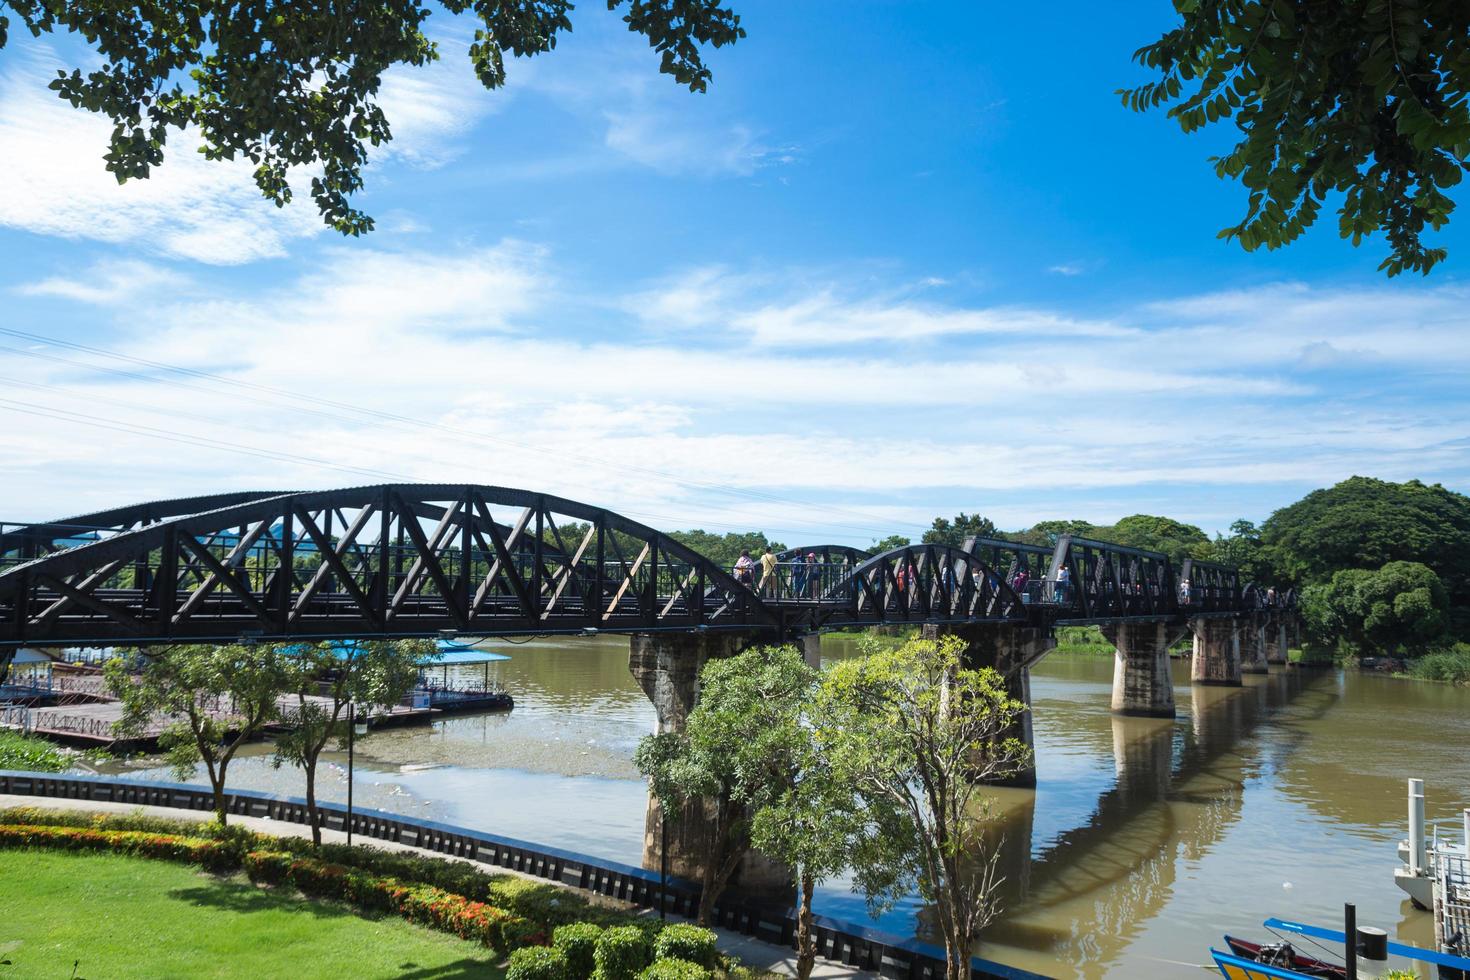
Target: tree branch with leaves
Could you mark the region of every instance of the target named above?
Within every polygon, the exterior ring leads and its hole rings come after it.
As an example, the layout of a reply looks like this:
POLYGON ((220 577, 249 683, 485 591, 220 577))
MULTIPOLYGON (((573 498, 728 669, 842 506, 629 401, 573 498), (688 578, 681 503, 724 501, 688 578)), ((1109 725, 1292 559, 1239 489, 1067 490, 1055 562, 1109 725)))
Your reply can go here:
MULTIPOLYGON (((114 125, 104 164, 120 183, 148 177, 163 161, 170 132, 194 130, 207 160, 249 160, 260 193, 280 207, 292 201, 292 168, 310 170, 310 193, 327 225, 346 235, 359 235, 372 229, 374 219, 351 205, 371 150, 393 139, 391 126, 377 99, 384 72, 395 66, 421 67, 441 57, 426 29, 432 5, 416 0, 324 4, 270 0, 246 3, 209 0, 160 0, 130 5, 91 0, 0 0, 0 49, 7 41, 11 12, 34 37, 61 31, 77 34, 99 56, 95 65, 59 72, 50 87, 65 101, 111 120, 114 125)), ((660 70, 693 92, 703 92, 712 78, 703 53, 744 37, 738 14, 718 0, 607 0, 606 7, 660 54, 660 70)), ((472 17, 477 24, 468 54, 477 78, 490 91, 505 85, 505 55, 529 57, 553 51, 560 35, 572 29, 571 0, 442 0, 437 6, 451 15, 472 17)))
POLYGON ((321 816, 315 793, 321 754, 334 740, 341 748, 349 737, 348 722, 344 714, 349 704, 391 707, 412 690, 417 681, 420 666, 438 656, 436 645, 429 640, 389 640, 381 641, 350 641, 337 645, 316 643, 291 646, 289 652, 296 703, 287 711, 288 729, 276 739, 275 765, 291 764, 304 770, 305 790, 313 843, 321 845, 321 816))
POLYGON ((1230 118, 1242 136, 1229 152, 1213 160, 1217 176, 1238 179, 1248 192, 1244 217, 1219 235, 1248 249, 1283 247, 1304 234, 1327 201, 1341 194, 1337 230, 1355 245, 1376 232, 1385 234, 1390 252, 1378 268, 1391 277, 1407 270, 1427 273, 1448 254, 1425 243, 1424 233, 1445 226, 1455 206, 1445 191, 1459 183, 1470 160, 1470 6, 1456 0, 1174 0, 1181 24, 1136 52, 1135 61, 1159 74, 1158 80, 1119 91, 1125 105, 1138 111, 1164 106, 1186 133, 1230 118))
POLYGON ((971 950, 980 931, 998 913, 996 858, 984 785, 1011 777, 1029 764, 1030 748, 1009 734, 1025 705, 1007 695, 1003 677, 993 669, 967 669, 962 662, 963 643, 954 637, 938 640, 912 640, 900 648, 837 664, 824 675, 813 714, 817 740, 831 760, 834 780, 849 782, 867 802, 865 848, 854 855, 858 882, 874 905, 888 904, 913 887, 934 906, 947 957, 947 980, 969 980, 971 950))
POLYGON ((225 786, 228 767, 241 746, 259 735, 267 723, 279 716, 278 700, 291 689, 293 671, 277 650, 267 645, 186 645, 164 648, 148 656, 141 670, 135 672, 128 661, 117 657, 106 664, 105 675, 109 688, 122 704, 123 716, 115 727, 120 736, 140 737, 152 732, 160 721, 165 724, 157 740, 179 779, 192 778, 196 764, 203 762, 213 795, 216 818, 222 826, 226 823, 225 786))

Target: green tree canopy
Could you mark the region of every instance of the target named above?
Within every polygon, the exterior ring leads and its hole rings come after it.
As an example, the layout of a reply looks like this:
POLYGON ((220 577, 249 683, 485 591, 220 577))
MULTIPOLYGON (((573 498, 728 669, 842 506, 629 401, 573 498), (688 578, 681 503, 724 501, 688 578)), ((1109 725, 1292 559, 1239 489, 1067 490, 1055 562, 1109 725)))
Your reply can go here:
POLYGON ((1470 152, 1470 43, 1470 5, 1458 0, 1174 0, 1182 23, 1136 53, 1136 61, 1160 74, 1158 80, 1120 92, 1125 105, 1139 111, 1169 104, 1168 114, 1187 132, 1231 118, 1242 137, 1229 152, 1213 160, 1217 176, 1239 179, 1248 194, 1243 218, 1219 233, 1250 250, 1286 246, 1312 225, 1329 196, 1341 194, 1337 230, 1354 244, 1381 230, 1391 249, 1379 268, 1393 276, 1406 269, 1426 273, 1445 257, 1445 249, 1426 246, 1423 232, 1446 224, 1455 204, 1444 191, 1459 183, 1470 152))
POLYGON ((993 522, 978 514, 968 515, 961 511, 952 522, 942 517, 935 518, 930 529, 925 531, 922 539, 923 543, 934 543, 947 545, 960 548, 968 537, 996 537, 997 529, 993 522))
POLYGON ((1330 644, 1345 640, 1356 652, 1417 655, 1448 640, 1448 597, 1437 575, 1424 564, 1398 561, 1385 564, 1380 570, 1348 569, 1335 573, 1330 581, 1307 587, 1303 605, 1309 632, 1318 642, 1330 644))
POLYGON ((180 779, 192 777, 195 765, 202 761, 211 786, 218 822, 226 823, 224 792, 228 766, 241 746, 258 735, 266 723, 279 716, 279 699, 291 688, 295 677, 291 664, 271 645, 181 645, 169 647, 150 656, 140 672, 134 673, 125 659, 116 658, 106 663, 105 674, 109 688, 122 704, 123 716, 116 726, 121 735, 139 737, 164 724, 158 743, 180 779))
POLYGON ((902 535, 894 534, 881 539, 874 539, 872 546, 867 550, 875 554, 880 554, 884 552, 911 545, 911 538, 902 535))
POLYGON ((728 532, 722 535, 698 529, 670 532, 669 536, 725 568, 733 566, 743 550, 749 551, 752 557, 758 557, 768 546, 776 553, 786 550, 786 546, 780 542, 769 539, 763 532, 728 532))
POLYGON ((321 819, 316 797, 316 778, 321 754, 332 740, 344 745, 348 736, 348 704, 358 704, 361 710, 394 705, 414 688, 420 666, 439 656, 436 645, 428 639, 354 641, 338 647, 323 643, 290 645, 286 656, 297 701, 283 712, 291 726, 277 737, 274 765, 289 764, 303 769, 308 812, 314 845, 321 844, 321 819))
MULTIPOLYGON (((440 56, 425 28, 432 6, 419 0, 323 4, 268 0, 252 4, 215 3, 208 0, 162 0, 134 6, 90 0, 2 0, 0 12, 8 8, 34 36, 60 29, 78 34, 100 56, 97 64, 61 73, 50 85, 64 101, 109 118, 114 126, 104 165, 120 181, 146 177, 162 162, 170 130, 198 129, 207 159, 250 159, 261 194, 283 207, 293 196, 287 175, 292 167, 312 167, 311 193, 326 223, 344 234, 358 235, 373 228, 372 218, 351 206, 349 197, 360 188, 369 149, 392 140, 391 125, 376 100, 383 73, 394 65, 422 66, 440 56)), ((660 70, 693 91, 704 91, 711 77, 702 48, 732 43, 745 35, 737 15, 718 0, 607 0, 606 5, 660 54, 660 70)), ((572 0, 443 0, 436 6, 453 15, 468 14, 478 22, 469 54, 475 73, 488 90, 506 82, 505 53, 524 58, 553 50, 561 33, 572 30, 572 0)), ((0 48, 8 37, 9 19, 0 13, 0 48)))
POLYGON ((1437 485, 1426 485, 1418 481, 1394 483, 1363 477, 1353 477, 1330 488, 1314 491, 1299 501, 1272 514, 1262 527, 1262 540, 1276 566, 1293 583, 1304 584, 1327 581, 1335 572, 1346 569, 1377 569, 1393 561, 1420 562, 1432 569, 1443 583, 1454 606, 1470 606, 1470 498, 1437 485))
POLYGON ((709 660, 700 672, 700 699, 682 730, 646 736, 635 753, 635 765, 648 778, 665 820, 675 821, 700 814, 710 830, 702 862, 703 876, 698 922, 707 925, 714 905, 749 850, 750 816, 768 804, 776 803, 794 787, 810 742, 799 721, 817 675, 794 650, 759 648, 728 659, 709 660))
POLYGON ((971 951, 978 932, 997 912, 994 844, 987 834, 987 804, 981 784, 1013 776, 1029 759, 1029 748, 1010 734, 1025 705, 1007 696, 1002 677, 992 669, 969 670, 961 661, 962 643, 954 636, 939 640, 912 640, 902 647, 839 663, 824 674, 812 718, 819 742, 825 746, 837 777, 853 785, 860 796, 879 804, 872 812, 901 814, 902 824, 882 823, 868 836, 881 850, 866 859, 857 880, 873 901, 903 893, 914 886, 933 907, 947 953, 946 980, 969 980, 971 951))
POLYGON ((1176 564, 1190 556, 1195 548, 1208 544, 1210 539, 1199 527, 1161 516, 1139 514, 1123 518, 1111 527, 1097 529, 1098 536, 1105 540, 1128 546, 1167 554, 1176 564))

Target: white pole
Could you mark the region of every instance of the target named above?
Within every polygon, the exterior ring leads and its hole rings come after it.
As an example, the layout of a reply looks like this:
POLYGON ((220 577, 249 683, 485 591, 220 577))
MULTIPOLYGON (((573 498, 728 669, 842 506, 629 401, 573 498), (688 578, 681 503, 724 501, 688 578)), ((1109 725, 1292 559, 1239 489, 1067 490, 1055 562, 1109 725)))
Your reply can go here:
POLYGON ((1422 779, 1408 779, 1409 852, 1409 870, 1412 875, 1418 875, 1427 870, 1426 864, 1424 829, 1425 814, 1424 803, 1424 784, 1422 779))
POLYGON ((1470 861, 1470 808, 1463 810, 1466 855, 1467 861, 1470 861))

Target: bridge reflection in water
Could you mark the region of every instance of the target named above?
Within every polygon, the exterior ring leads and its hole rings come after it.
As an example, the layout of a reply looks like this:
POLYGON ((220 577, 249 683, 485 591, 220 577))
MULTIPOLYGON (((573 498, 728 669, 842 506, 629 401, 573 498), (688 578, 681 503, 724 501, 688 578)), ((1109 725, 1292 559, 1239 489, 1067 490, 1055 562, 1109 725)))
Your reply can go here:
MULTIPOLYGON (((1046 756, 1049 741, 1087 742, 1091 757, 1112 755, 1113 772, 1083 771, 1042 780, 1035 793, 1000 790, 1004 914, 986 932, 983 955, 1062 976, 1103 977, 1168 906, 1182 875, 1190 878, 1243 815, 1245 785, 1263 766, 1263 745, 1277 745, 1285 734, 1278 723, 1279 709, 1305 697, 1329 693, 1321 708, 1332 702, 1328 679, 1294 672, 1270 675, 1241 688, 1198 686, 1180 689, 1181 717, 1176 721, 1115 716, 1072 702, 1049 704, 1037 723, 1038 752, 1046 756), (1086 809, 1084 797, 1101 787, 1085 824, 1053 831, 1060 818, 1086 809), (1262 725, 1273 728, 1269 743, 1257 737, 1262 725)), ((1185 922, 1172 915, 1168 927, 1207 938, 1224 928, 1220 922, 1185 922)), ((1049 701, 1043 684, 1033 693, 1039 703, 1049 701)), ((1199 954, 1186 946, 1180 953, 1197 963, 1199 954)), ((1260 896, 1263 903, 1277 901, 1280 892, 1260 896)))

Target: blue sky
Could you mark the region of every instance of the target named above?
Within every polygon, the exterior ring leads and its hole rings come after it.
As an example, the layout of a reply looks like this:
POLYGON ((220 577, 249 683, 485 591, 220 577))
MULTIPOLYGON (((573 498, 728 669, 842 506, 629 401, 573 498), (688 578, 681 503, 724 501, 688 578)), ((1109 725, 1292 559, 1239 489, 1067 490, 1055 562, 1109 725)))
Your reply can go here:
POLYGON ((379 220, 374 235, 346 241, 323 229, 307 197, 282 212, 257 199, 245 169, 202 162, 182 136, 154 180, 118 187, 100 166, 107 128, 44 90, 53 66, 86 57, 66 39, 15 37, 0 56, 0 327, 33 336, 0 335, 0 520, 55 517, 134 500, 241 487, 323 487, 402 478, 533 487, 616 508, 658 527, 764 527, 788 543, 917 533, 935 515, 978 511, 1011 528, 1058 516, 1107 521, 1135 512, 1167 513, 1216 531, 1355 473, 1470 488, 1470 368, 1465 279, 1470 247, 1463 219, 1440 237, 1452 256, 1429 280, 1380 277, 1381 239, 1354 251, 1328 220, 1285 252, 1249 254, 1214 239, 1244 205, 1240 187, 1215 179, 1206 158, 1229 144, 1232 129, 1185 136, 1161 115, 1126 112, 1112 91, 1144 78, 1129 55, 1171 23, 1171 4, 1052 4, 1045 18, 1019 4, 742 0, 748 39, 713 54, 710 93, 692 96, 656 71, 656 56, 593 2, 552 55, 512 65, 506 91, 479 90, 463 57, 469 27, 439 13, 429 23, 445 55, 433 68, 390 73, 382 99, 399 138, 370 166, 360 203, 379 220))

